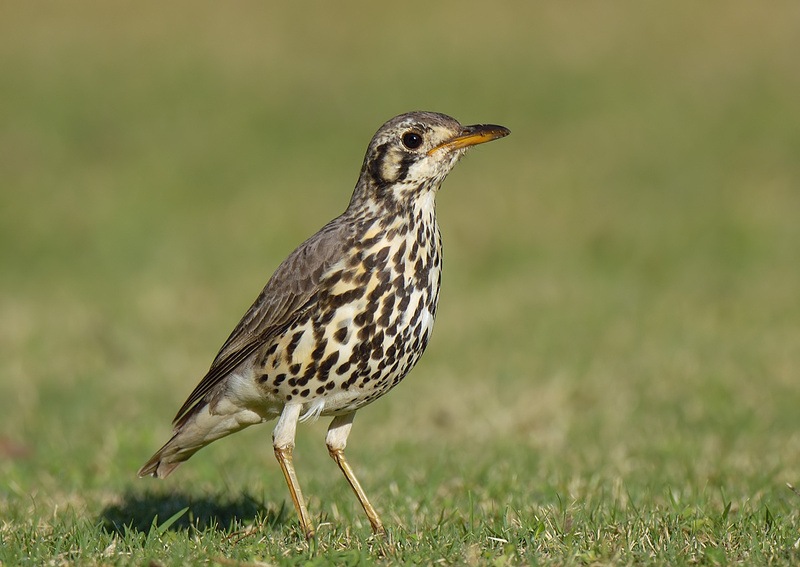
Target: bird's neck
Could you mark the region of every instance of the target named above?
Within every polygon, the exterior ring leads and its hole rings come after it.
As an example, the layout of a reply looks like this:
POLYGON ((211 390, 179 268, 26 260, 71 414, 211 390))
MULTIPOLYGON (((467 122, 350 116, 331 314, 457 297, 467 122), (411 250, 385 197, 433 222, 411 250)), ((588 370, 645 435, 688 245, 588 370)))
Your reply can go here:
POLYGON ((387 184, 380 184, 367 180, 362 176, 354 191, 346 213, 353 217, 404 216, 410 219, 425 217, 435 217, 435 201, 441 181, 418 184, 405 183, 387 184))
POLYGON ((364 199, 352 202, 343 216, 347 218, 354 228, 359 239, 377 243, 385 239, 399 247, 402 240, 406 240, 409 251, 413 248, 426 250, 425 254, 439 257, 441 250, 441 237, 436 215, 435 190, 423 193, 399 206, 397 201, 388 202, 374 199, 364 199))

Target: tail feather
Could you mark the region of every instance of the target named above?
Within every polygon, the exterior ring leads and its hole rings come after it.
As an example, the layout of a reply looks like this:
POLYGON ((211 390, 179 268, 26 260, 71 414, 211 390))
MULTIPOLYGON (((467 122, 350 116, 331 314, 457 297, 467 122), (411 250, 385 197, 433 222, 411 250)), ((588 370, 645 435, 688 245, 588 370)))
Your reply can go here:
POLYGON ((172 438, 153 455, 139 470, 137 474, 140 478, 147 476, 163 479, 170 475, 174 470, 189 458, 193 454, 202 447, 202 445, 190 452, 185 451, 181 451, 181 446, 179 438, 181 436, 180 432, 175 432, 172 438))
POLYGON ((219 407, 212 413, 208 404, 196 408, 191 417, 181 420, 175 428, 171 439, 163 446, 142 466, 138 472, 139 477, 151 476, 162 479, 167 477, 179 466, 203 447, 218 439, 240 430, 246 427, 263 421, 263 417, 252 411, 239 408, 232 412, 218 413, 219 407))

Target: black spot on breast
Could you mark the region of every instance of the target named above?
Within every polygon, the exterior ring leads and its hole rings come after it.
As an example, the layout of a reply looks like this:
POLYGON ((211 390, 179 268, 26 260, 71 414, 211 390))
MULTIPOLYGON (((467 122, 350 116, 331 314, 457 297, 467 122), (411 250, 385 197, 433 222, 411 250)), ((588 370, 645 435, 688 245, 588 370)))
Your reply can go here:
MULTIPOLYGON (((360 265, 362 260, 362 255, 360 251, 352 251, 348 258, 347 263, 348 268, 354 268, 360 265)), ((348 272, 351 278, 355 275, 352 271, 348 272)))
POLYGON ((421 319, 422 311, 424 307, 424 298, 420 298, 411 320, 413 322, 418 322, 418 326, 421 325, 421 319))
POLYGON ((313 351, 312 350, 311 356, 312 360, 316 361, 320 360, 323 356, 325 352, 327 345, 327 341, 321 340, 313 351))
POLYGON ((368 255, 363 258, 362 264, 364 268, 367 272, 371 272, 375 268, 376 262, 376 257, 374 253, 368 255))
POLYGON ((383 306, 382 304, 383 315, 382 320, 385 316, 386 322, 382 324, 384 326, 388 325, 388 319, 392 313, 396 299, 395 293, 387 293, 383 299, 383 306))
POLYGON ((359 344, 354 348, 353 356, 351 354, 351 361, 355 363, 367 359, 369 356, 370 346, 367 342, 363 342, 359 344), (355 355, 355 360, 352 359, 355 355))
POLYGON ((391 282, 387 282, 385 283, 379 283, 370 293, 368 297, 369 304, 367 308, 373 312, 377 311, 379 300, 385 295, 386 295, 391 288, 391 282))
POLYGON ((334 310, 344 305, 358 300, 365 294, 366 290, 362 287, 357 287, 337 295, 331 295, 328 299, 328 308, 334 310))
POLYGON ((327 381, 330 371, 334 364, 338 361, 339 355, 339 351, 335 351, 327 357, 319 366, 317 375, 317 379, 321 381, 327 381))
POLYGON ((428 227, 427 223, 423 222, 419 222, 417 227, 417 231, 416 240, 422 243, 428 242, 429 238, 428 237, 428 227))
POLYGON ((277 375, 276 375, 273 381, 273 385, 275 386, 279 386, 286 378, 286 374, 285 373, 281 373, 277 375))
POLYGON ((415 162, 417 158, 412 154, 405 154, 402 159, 399 167, 395 181, 396 182, 402 181, 406 179, 410 166, 415 162))
POLYGON ((357 365, 360 360, 361 360, 362 356, 359 347, 362 345, 354 345, 353 351, 352 351, 350 356, 347 361, 348 367, 349 371, 349 365, 357 365))
POLYGON ((373 316, 369 310, 365 310, 360 313, 353 318, 353 322, 356 326, 363 327, 370 324, 372 322, 373 316))
POLYGON ((380 250, 375 254, 375 261, 377 264, 381 264, 385 263, 387 259, 391 249, 391 247, 387 245, 380 250))
POLYGON ((317 369, 317 364, 313 363, 308 366, 306 370, 302 376, 298 381, 301 386, 305 385, 316 373, 317 369))
POLYGON ((381 359, 384 353, 383 350, 384 334, 381 330, 381 332, 376 333, 371 342, 372 348, 372 353, 371 355, 372 359, 377 360, 381 359))
POLYGON ((315 391, 317 395, 320 395, 324 393, 325 391, 325 386, 320 386, 315 391))
POLYGON ((420 257, 415 264, 415 278, 418 284, 423 285, 427 285, 428 281, 429 265, 420 257))
POLYGON ((291 360, 294 352, 301 339, 304 334, 303 329, 294 333, 289 343, 286 348, 285 352, 287 357, 287 360, 291 360))
POLYGON ((421 348, 423 352, 426 349, 429 342, 430 337, 430 333, 425 333, 422 338, 422 341, 421 348))
MULTIPOLYGON (((366 250, 371 248, 384 238, 384 231, 378 230, 374 235, 368 238, 365 238, 360 241, 359 246, 362 250, 366 250)), ((366 265, 367 261, 367 257, 362 257, 361 263, 366 265)), ((372 257, 371 262, 375 262, 375 253, 369 255, 372 257)))
MULTIPOLYGON (((397 267, 403 262, 406 250, 407 245, 405 240, 403 240, 397 251, 395 253, 392 258, 393 263, 397 267)), ((398 271, 402 271, 399 268, 398 271)))
POLYGON ((340 269, 330 274, 326 279, 326 283, 331 286, 334 286, 342 277, 345 271, 340 269))
POLYGON ((333 334, 333 338, 340 344, 344 343, 348 333, 348 327, 342 327, 333 334))
MULTIPOLYGON (((325 328, 322 323, 318 318, 311 327, 311 334, 313 335, 315 344, 319 342, 325 334, 325 328)), ((325 313, 329 313, 333 310, 329 309, 325 313)))
POLYGON ((320 340, 316 333, 318 325, 321 330, 323 335, 326 328, 336 315, 336 311, 332 309, 323 310, 322 315, 318 317, 317 325, 316 323, 315 328, 315 339, 320 340))
POLYGON ((310 395, 310 390, 308 389, 304 389, 304 390, 300 392, 300 396, 304 397, 308 397, 309 393, 310 395))
POLYGON ((264 383, 266 383, 269 379, 270 378, 269 374, 264 374, 259 377, 258 381, 263 384, 264 383))
POLYGON ((374 323, 372 323, 372 318, 370 314, 370 323, 359 330, 358 334, 358 338, 362 341, 367 341, 375 332, 376 327, 374 323))
POLYGON ((289 367, 290 374, 296 375, 300 372, 301 366, 300 364, 294 364, 289 367))

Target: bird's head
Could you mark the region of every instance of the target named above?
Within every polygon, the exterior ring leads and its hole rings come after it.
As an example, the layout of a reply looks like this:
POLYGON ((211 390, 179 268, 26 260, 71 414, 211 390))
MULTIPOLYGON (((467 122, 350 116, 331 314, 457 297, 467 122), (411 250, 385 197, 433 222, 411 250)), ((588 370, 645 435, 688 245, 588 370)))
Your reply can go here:
POLYGON ((511 131, 501 126, 486 124, 463 126, 456 120, 443 114, 418 111, 400 115, 386 122, 376 133, 369 144, 351 206, 359 207, 369 204, 391 209, 407 207, 420 198, 433 197, 444 179, 469 147, 508 135, 511 131))

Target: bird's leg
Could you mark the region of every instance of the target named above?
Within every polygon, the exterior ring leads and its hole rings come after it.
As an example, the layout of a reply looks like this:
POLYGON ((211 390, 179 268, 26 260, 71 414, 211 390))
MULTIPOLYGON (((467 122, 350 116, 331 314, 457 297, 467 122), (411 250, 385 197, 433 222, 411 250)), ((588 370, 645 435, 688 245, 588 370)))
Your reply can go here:
POLYGON ((282 469, 296 510, 298 514, 301 526, 306 539, 314 538, 314 528, 311 522, 293 464, 292 455, 294 445, 297 423, 302 406, 301 404, 286 404, 273 433, 273 444, 275 455, 282 469))
POLYGON ((326 437, 326 442, 330 455, 334 459, 356 495, 366 514, 375 533, 385 537, 385 531, 377 513, 369 501, 347 460, 344 455, 347 439, 351 429, 355 411, 351 413, 335 417, 330 424, 326 437))

